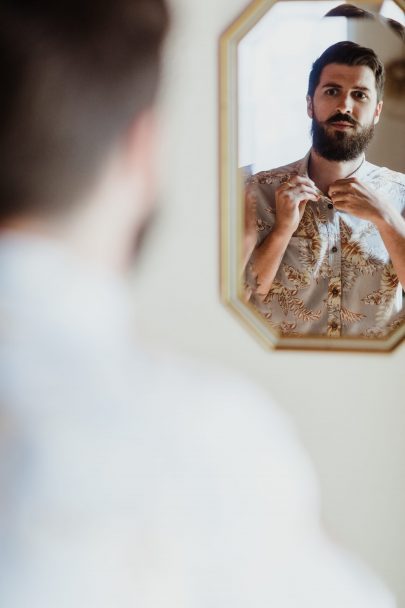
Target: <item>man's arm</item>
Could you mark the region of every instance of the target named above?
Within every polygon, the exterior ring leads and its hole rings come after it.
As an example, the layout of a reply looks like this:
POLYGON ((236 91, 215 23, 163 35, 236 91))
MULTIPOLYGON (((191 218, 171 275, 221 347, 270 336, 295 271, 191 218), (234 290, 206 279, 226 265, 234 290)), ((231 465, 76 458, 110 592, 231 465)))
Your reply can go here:
POLYGON ((336 209, 345 211, 356 217, 373 222, 379 231, 391 259, 394 269, 403 288, 405 288, 405 221, 397 209, 388 201, 379 196, 377 192, 369 188, 356 178, 339 179, 329 187, 329 194, 336 209))
POLYGON ((252 269, 258 285, 256 295, 264 299, 271 288, 285 252, 293 234, 297 229, 303 215, 308 199, 318 200, 319 195, 314 183, 310 178, 296 175, 287 182, 278 187, 275 193, 276 215, 275 223, 271 232, 261 244, 253 252, 251 259, 252 269))
POLYGON ((251 267, 256 278, 257 286, 256 294, 260 299, 264 299, 271 288, 285 252, 290 241, 292 233, 290 231, 281 229, 275 225, 273 229, 263 242, 253 253, 251 259, 251 267))
POLYGON ((397 210, 392 207, 376 225, 384 242, 391 259, 393 266, 403 289, 405 289, 405 220, 397 210))

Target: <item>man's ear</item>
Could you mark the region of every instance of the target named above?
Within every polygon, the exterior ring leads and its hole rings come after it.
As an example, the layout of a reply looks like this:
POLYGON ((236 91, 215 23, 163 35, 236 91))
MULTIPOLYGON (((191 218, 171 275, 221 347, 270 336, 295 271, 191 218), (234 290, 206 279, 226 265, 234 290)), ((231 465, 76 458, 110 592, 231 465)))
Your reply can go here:
POLYGON ((306 96, 307 106, 307 113, 308 115, 312 120, 313 116, 313 105, 312 98, 308 95, 306 96))
POLYGON ((151 108, 139 113, 125 131, 119 143, 120 179, 122 188, 126 188, 128 203, 141 220, 148 214, 156 198, 157 181, 158 122, 155 110, 151 108))
POLYGON ((376 108, 374 115, 374 125, 376 125, 379 121, 379 120, 383 105, 383 101, 382 100, 378 102, 376 108))
POLYGON ((141 165, 145 162, 149 162, 151 156, 154 162, 154 155, 156 146, 157 124, 157 118, 154 109, 152 108, 143 111, 134 119, 127 129, 124 144, 128 162, 134 166, 141 165))
POLYGON ((124 163, 122 167, 126 172, 130 180, 133 178, 134 182, 138 178, 145 184, 150 192, 149 197, 154 199, 157 180, 156 174, 157 169, 158 121, 154 107, 143 111, 136 117, 127 129, 122 141, 122 145, 123 159, 124 163))

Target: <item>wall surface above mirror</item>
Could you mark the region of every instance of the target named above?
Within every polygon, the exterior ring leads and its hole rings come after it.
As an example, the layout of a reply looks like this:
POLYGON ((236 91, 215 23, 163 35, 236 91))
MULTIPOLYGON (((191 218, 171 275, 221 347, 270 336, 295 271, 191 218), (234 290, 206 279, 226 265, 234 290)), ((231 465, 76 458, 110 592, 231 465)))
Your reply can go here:
POLYGON ((222 294, 225 301, 266 345, 284 348, 391 351, 405 336, 403 287, 405 283, 405 114, 403 11, 394 1, 384 3, 385 16, 378 12, 382 6, 359 3, 354 7, 337 2, 305 1, 253 2, 221 37, 221 150, 222 294))

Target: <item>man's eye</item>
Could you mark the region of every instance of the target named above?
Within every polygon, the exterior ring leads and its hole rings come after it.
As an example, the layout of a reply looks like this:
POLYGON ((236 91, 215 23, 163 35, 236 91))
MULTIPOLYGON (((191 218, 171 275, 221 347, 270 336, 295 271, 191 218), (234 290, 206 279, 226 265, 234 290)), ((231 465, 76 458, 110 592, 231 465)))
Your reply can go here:
POLYGON ((361 100, 367 99, 367 95, 364 92, 360 91, 355 91, 354 93, 354 97, 361 100))
POLYGON ((335 96, 337 94, 338 90, 338 89, 335 88, 325 89, 325 94, 331 96, 335 96))

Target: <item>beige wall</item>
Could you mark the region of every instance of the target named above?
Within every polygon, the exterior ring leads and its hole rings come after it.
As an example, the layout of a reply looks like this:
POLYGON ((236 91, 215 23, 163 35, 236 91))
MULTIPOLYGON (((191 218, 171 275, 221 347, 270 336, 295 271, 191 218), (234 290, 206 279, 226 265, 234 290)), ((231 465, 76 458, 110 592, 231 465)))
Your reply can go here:
POLYGON ((245 5, 245 0, 172 0, 175 22, 170 45, 164 86, 163 113, 166 124, 166 140, 162 154, 162 212, 151 238, 146 256, 138 270, 136 294, 139 325, 143 334, 150 341, 207 359, 213 363, 227 366, 257 381, 293 416, 318 473, 323 494, 324 518, 330 533, 344 546, 353 550, 374 568, 401 600, 399 606, 405 606, 405 580, 402 573, 405 553, 405 345, 391 355, 363 355, 266 352, 222 306, 218 292, 218 105, 217 44, 220 33, 245 5))

